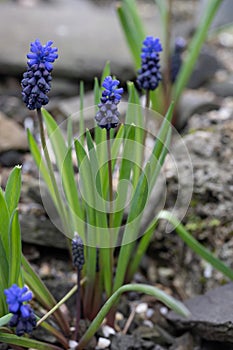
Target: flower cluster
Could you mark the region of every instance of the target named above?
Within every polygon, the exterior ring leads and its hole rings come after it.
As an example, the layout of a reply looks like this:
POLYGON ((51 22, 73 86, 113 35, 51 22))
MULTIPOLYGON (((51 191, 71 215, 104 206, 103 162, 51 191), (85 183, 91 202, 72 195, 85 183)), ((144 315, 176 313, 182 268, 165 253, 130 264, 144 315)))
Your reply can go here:
POLYGON ((74 238, 72 240, 72 251, 73 265, 80 271, 81 271, 85 262, 84 255, 84 249, 83 242, 81 238, 81 237, 76 234, 74 238))
POLYGON ((184 50, 186 46, 186 40, 181 37, 180 37, 176 39, 175 44, 174 51, 171 57, 171 70, 170 72, 171 82, 174 83, 179 72, 182 64, 182 53, 184 50))
POLYGON ((104 89, 102 93, 101 102, 98 106, 99 110, 96 115, 95 119, 99 127, 108 129, 112 128, 116 128, 119 123, 119 116, 120 114, 118 110, 117 106, 121 99, 123 91, 123 88, 117 88, 120 82, 114 78, 113 80, 111 76, 107 76, 104 80, 102 85, 104 89))
POLYGON ((137 85, 138 83, 139 88, 147 90, 155 90, 158 86, 158 85, 162 78, 160 70, 160 65, 159 63, 160 59, 159 54, 162 50, 162 46, 158 38, 155 38, 151 36, 147 36, 143 43, 141 58, 141 68, 138 72, 137 85))
POLYGON ((22 89, 22 97, 28 109, 32 110, 41 108, 42 106, 47 104, 49 101, 47 94, 51 88, 51 83, 50 83, 52 79, 51 74, 53 67, 52 63, 58 58, 57 48, 52 48, 53 41, 48 41, 43 47, 38 38, 35 42, 31 43, 31 47, 30 52, 27 56, 28 60, 28 67, 27 71, 23 74, 23 78, 21 83, 22 89))
POLYGON ((9 310, 13 315, 9 323, 9 327, 16 327, 16 335, 21 336, 25 333, 31 334, 31 333, 36 326, 36 318, 29 304, 24 304, 24 302, 29 302, 32 298, 32 292, 28 291, 27 287, 20 288, 14 283, 10 288, 5 290, 4 292, 6 296, 6 300, 8 304, 9 310))

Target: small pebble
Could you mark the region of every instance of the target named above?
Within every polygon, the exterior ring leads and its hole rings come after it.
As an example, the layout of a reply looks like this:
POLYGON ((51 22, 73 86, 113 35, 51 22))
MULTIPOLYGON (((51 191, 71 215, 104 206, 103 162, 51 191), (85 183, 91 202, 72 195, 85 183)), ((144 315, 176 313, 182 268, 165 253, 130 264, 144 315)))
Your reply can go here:
POLYGON ((78 344, 76 341, 72 340, 70 340, 69 343, 69 350, 74 350, 78 344))
POLYGON ((168 311, 168 308, 166 307, 161 307, 160 309, 160 313, 163 315, 167 315, 168 311))
POLYGON ((107 325, 103 325, 102 329, 103 335, 107 338, 109 338, 110 335, 114 335, 116 333, 114 329, 111 327, 107 325))
POLYGON ((104 349, 108 348, 111 342, 110 340, 102 337, 101 336, 98 340, 98 342, 96 348, 97 349, 104 349))
POLYGON ((148 304, 146 303, 140 303, 140 305, 139 303, 135 309, 135 312, 139 314, 144 313, 148 310, 148 304))
POLYGON ((151 318, 152 317, 154 313, 154 309, 150 308, 148 308, 148 310, 146 312, 146 316, 147 318, 151 318))

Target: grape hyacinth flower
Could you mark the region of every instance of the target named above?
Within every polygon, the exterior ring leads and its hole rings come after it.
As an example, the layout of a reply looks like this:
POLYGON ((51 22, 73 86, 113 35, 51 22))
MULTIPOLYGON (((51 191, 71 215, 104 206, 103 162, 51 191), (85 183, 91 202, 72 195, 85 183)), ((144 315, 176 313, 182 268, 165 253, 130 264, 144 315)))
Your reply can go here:
POLYGON ((140 89, 143 89, 148 91, 153 90, 157 88, 160 81, 161 81, 162 77, 160 70, 160 65, 159 63, 160 59, 159 54, 162 50, 162 46, 159 39, 152 36, 147 36, 143 43, 142 51, 141 56, 141 67, 138 72, 137 83, 140 89))
POLYGON ((9 310, 13 315, 9 323, 9 327, 16 327, 16 335, 21 336, 25 333, 31 334, 31 333, 36 326, 36 318, 29 304, 24 304, 32 299, 32 292, 26 287, 21 288, 14 284, 9 288, 4 291, 6 296, 6 300, 8 304, 9 310))
POLYGON ((49 41, 43 46, 37 38, 35 42, 31 43, 30 53, 27 55, 28 61, 27 63, 28 67, 27 71, 23 74, 23 78, 21 82, 22 90, 22 97, 28 109, 31 110, 38 109, 45 105, 50 101, 47 95, 51 88, 51 79, 52 81, 51 72, 53 69, 52 63, 58 58, 57 49, 52 47, 53 42, 49 41))
POLYGON ((81 271, 85 262, 84 255, 84 249, 83 242, 81 238, 81 237, 76 234, 74 238, 72 240, 72 251, 73 265, 80 271, 81 271))
POLYGON ((179 72, 182 64, 182 53, 184 50, 186 46, 186 40, 181 37, 180 37, 176 39, 175 44, 174 51, 171 57, 171 73, 170 71, 171 82, 174 83, 179 72))
POLYGON ((120 114, 118 110, 117 106, 121 99, 123 91, 123 88, 117 88, 120 82, 114 78, 113 80, 111 76, 107 76, 104 80, 102 85, 104 89, 102 93, 101 102, 102 103, 98 104, 99 110, 95 117, 96 122, 99 127, 104 128, 108 130, 116 127, 119 123, 119 116, 120 114))

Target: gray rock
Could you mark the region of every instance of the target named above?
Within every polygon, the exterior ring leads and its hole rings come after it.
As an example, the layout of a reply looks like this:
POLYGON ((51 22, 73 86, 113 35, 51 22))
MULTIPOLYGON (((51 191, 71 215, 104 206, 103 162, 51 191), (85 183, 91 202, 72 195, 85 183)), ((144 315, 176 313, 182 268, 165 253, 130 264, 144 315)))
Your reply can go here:
MULTIPOLYGON (((212 23, 211 28, 214 28, 224 26, 233 22, 233 4, 232 0, 223 0, 214 18, 212 23)), ((199 23, 200 16, 205 10, 206 5, 208 4, 208 0, 201 0, 199 10, 197 14, 197 22, 199 23)))
POLYGON ((208 90, 214 92, 217 96, 226 97, 233 96, 233 75, 230 75, 226 81, 218 82, 211 82, 207 87, 208 90))
MULTIPOLYGON (((99 76, 107 60, 110 60, 113 73, 125 81, 134 75, 133 63, 122 31, 116 15, 115 7, 111 6, 103 7, 96 6, 87 1, 80 0, 76 1, 61 1, 42 2, 31 7, 19 6, 12 2, 6 2, 0 3, 0 30, 2 39, 0 43, 0 73, 20 74, 26 69, 26 55, 29 50, 29 43, 37 38, 44 42, 48 40, 53 40, 56 47, 59 47, 59 58, 55 65, 54 75, 65 76, 73 79, 77 78, 92 81, 94 76, 99 76)), ((154 32, 159 36, 161 32, 159 21, 159 16, 150 14, 150 18, 147 18, 146 25, 150 28, 150 32, 154 32)))
POLYGON ((233 301, 232 297, 233 289, 233 283, 230 283, 222 286, 208 292, 204 295, 197 296, 185 302, 185 304, 191 312, 191 316, 186 319, 172 312, 169 313, 167 317, 169 321, 171 321, 176 328, 181 329, 192 330, 199 334, 202 338, 206 339, 233 343, 233 313, 232 315, 233 301))
POLYGON ((211 50, 210 49, 209 47, 205 46, 202 50, 192 73, 189 81, 187 85, 188 88, 194 89, 198 88, 208 81, 208 80, 212 79, 217 70, 221 69, 222 66, 218 59, 217 60, 216 52, 211 50))
POLYGON ((2 113, 0 111, 0 153, 11 150, 17 150, 24 151, 28 150, 28 145, 27 140, 26 133, 22 127, 17 123, 15 121, 8 118, 2 113))
POLYGON ((193 90, 189 89, 191 90, 186 90, 182 93, 177 109, 176 124, 176 128, 179 130, 184 127, 191 116, 196 113, 204 113, 213 109, 219 109, 220 103, 214 94, 206 91, 193 90))
POLYGON ((15 151, 9 150, 11 151, 7 151, 1 154, 0 155, 0 165, 7 167, 12 167, 16 165, 21 165, 23 161, 23 157, 22 153, 18 152, 19 151, 15 151))

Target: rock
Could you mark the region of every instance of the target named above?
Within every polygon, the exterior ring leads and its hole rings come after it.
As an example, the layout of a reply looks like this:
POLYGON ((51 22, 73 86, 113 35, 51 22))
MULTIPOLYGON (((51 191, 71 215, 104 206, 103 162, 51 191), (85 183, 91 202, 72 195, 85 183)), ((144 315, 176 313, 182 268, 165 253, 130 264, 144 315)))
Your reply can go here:
POLYGON ((194 348, 194 343, 192 335, 190 333, 186 333, 181 336, 177 338, 175 338, 173 345, 168 349, 170 350, 193 350, 194 348))
POLYGON ((214 92, 217 96, 226 97, 233 96, 233 75, 230 75, 227 79, 227 80, 220 82, 211 82, 206 88, 210 91, 214 92))
POLYGON ((181 96, 177 109, 177 113, 175 123, 177 129, 180 130, 184 127, 191 116, 196 113, 203 113, 211 110, 220 108, 220 101, 216 98, 215 94, 208 91, 193 90, 189 89, 184 91, 181 96))
POLYGON ((27 140, 26 133, 22 127, 17 123, 15 121, 8 118, 2 113, 0 111, 0 126, 1 124, 0 131, 0 153, 11 150, 24 151, 28 150, 28 145, 27 140))
POLYGON ((187 85, 187 87, 191 89, 195 89, 200 87, 209 80, 213 78, 214 75, 217 71, 218 70, 222 68, 222 66, 218 59, 217 60, 216 52, 211 50, 209 47, 205 46, 202 50, 199 56, 189 81, 187 85))
POLYGON ((225 285, 214 289, 204 294, 185 301, 185 304, 191 313, 190 317, 186 319, 172 312, 169 313, 167 317, 170 322, 178 329, 182 329, 191 330, 200 335, 202 338, 210 340, 229 342, 233 343, 233 313, 232 315, 233 301, 232 297, 233 289, 233 283, 229 283, 225 285))
MULTIPOLYGON (((232 0, 224 0, 220 5, 220 6, 215 16, 211 25, 211 28, 221 27, 231 23, 233 22, 233 4, 232 0)), ((208 4, 208 0, 201 0, 200 3, 199 10, 197 14, 197 21, 199 24, 200 16, 205 10, 206 5, 208 4)))
POLYGON ((135 349, 141 350, 146 349, 150 349, 152 348, 154 344, 153 341, 144 340, 139 337, 141 336, 135 335, 127 335, 118 333, 112 337, 111 348, 111 350, 126 349, 135 349))
MULTIPOLYGON (((93 81, 93 77, 100 76, 102 70, 107 60, 110 60, 113 74, 125 81, 133 77, 134 73, 133 63, 118 20, 115 8, 113 6, 99 7, 94 5, 88 1, 76 1, 68 2, 64 0, 59 1, 41 2, 31 7, 19 6, 12 2, 0 2, 0 30, 2 39, 0 45, 0 73, 22 74, 26 67, 26 55, 29 50, 29 43, 38 37, 43 43, 48 40, 54 40, 55 46, 59 48, 59 58, 55 65, 54 75, 84 80, 93 81), (9 30, 9 23, 12 24, 9 30)), ((155 11, 150 13, 150 17, 146 19, 146 25, 150 32, 154 32, 159 37, 161 33, 161 27, 158 13, 154 16, 155 11)))
POLYGON ((2 166, 9 167, 13 167, 16 165, 21 165, 23 162, 23 154, 19 152, 15 151, 8 151, 1 154, 0 155, 0 165, 2 166))

